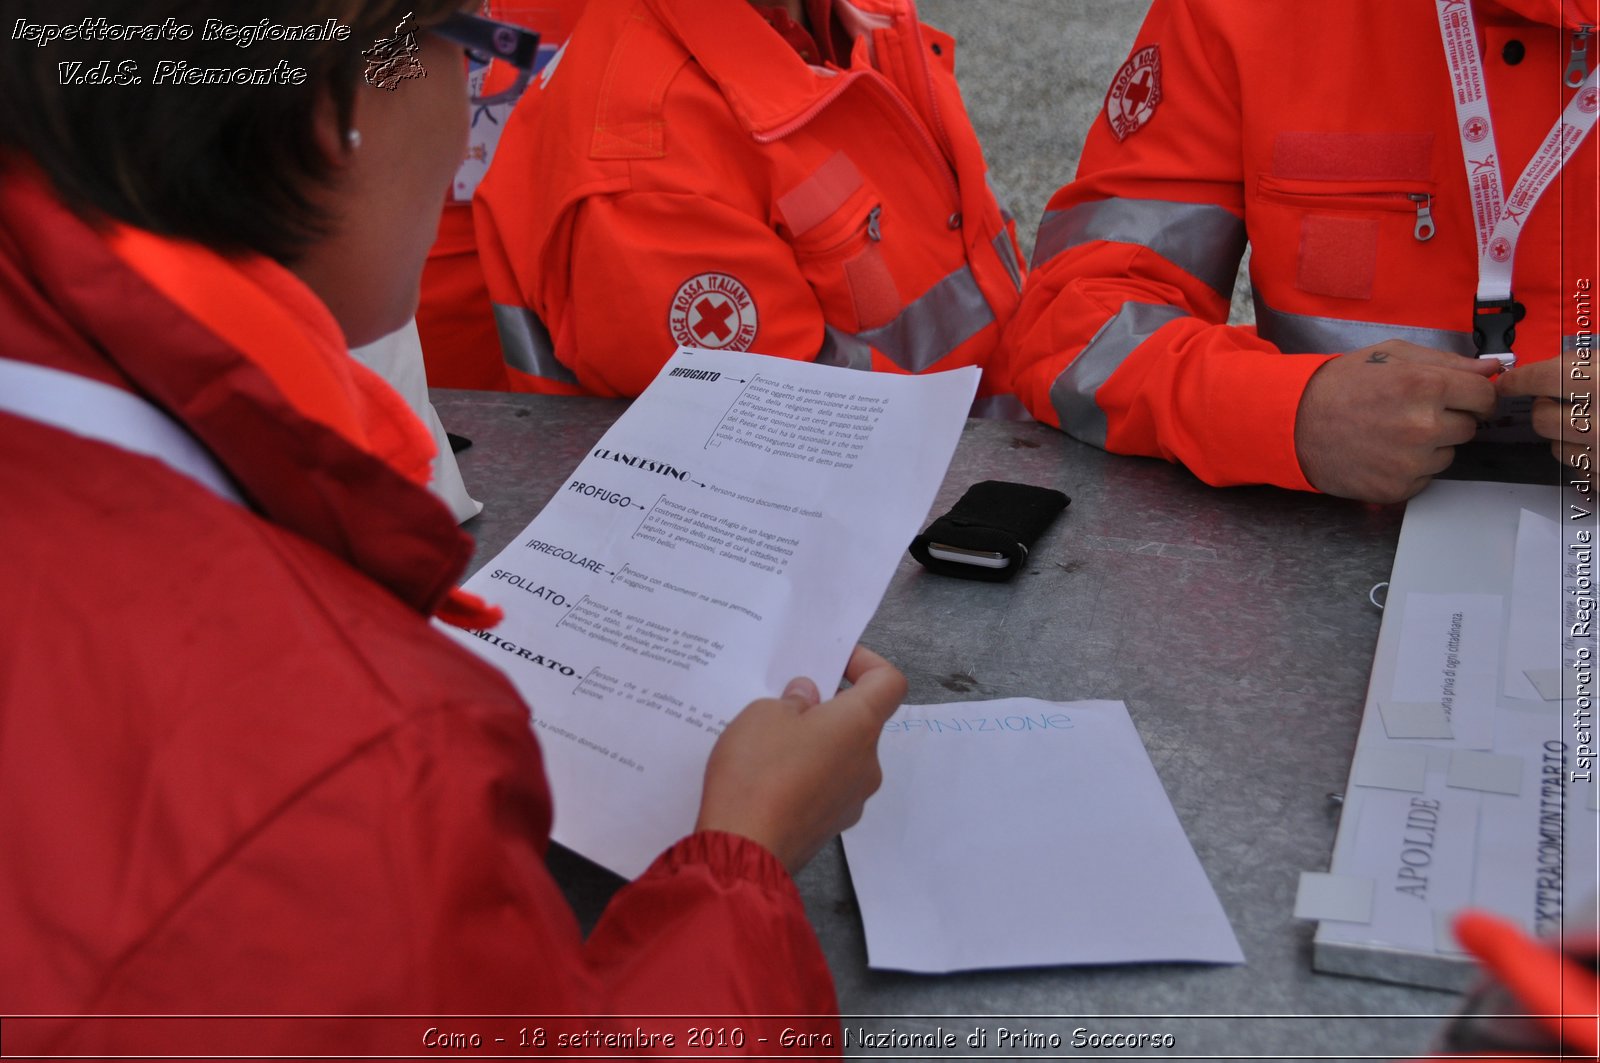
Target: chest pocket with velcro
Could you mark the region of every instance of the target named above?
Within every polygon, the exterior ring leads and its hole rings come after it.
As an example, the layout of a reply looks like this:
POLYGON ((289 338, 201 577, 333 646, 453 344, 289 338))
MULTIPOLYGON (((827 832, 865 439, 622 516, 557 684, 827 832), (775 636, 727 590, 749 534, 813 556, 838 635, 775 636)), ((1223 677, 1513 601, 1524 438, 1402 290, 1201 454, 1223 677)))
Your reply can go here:
POLYGON ((1279 233, 1279 260, 1270 263, 1280 276, 1294 276, 1296 288, 1313 295, 1360 300, 1371 299, 1387 253, 1391 267, 1412 268, 1415 245, 1429 242, 1435 234, 1434 212, 1437 183, 1433 178, 1433 133, 1356 133, 1282 132, 1275 139, 1271 173, 1260 174, 1249 211, 1267 223, 1258 230, 1279 233))
POLYGON ((777 198, 777 210, 797 261, 816 291, 828 318, 835 323, 854 322, 853 332, 875 328, 895 319, 903 304, 882 248, 883 197, 862 175, 847 153, 837 152, 811 173, 777 198))

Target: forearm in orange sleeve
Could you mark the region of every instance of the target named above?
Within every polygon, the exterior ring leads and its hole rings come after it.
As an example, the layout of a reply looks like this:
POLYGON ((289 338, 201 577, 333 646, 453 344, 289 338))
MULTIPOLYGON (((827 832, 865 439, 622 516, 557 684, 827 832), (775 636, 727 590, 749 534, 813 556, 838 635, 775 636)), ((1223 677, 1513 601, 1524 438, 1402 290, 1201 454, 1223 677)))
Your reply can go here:
POLYGON ((1015 390, 1035 416, 1112 452, 1153 456, 1182 463, 1204 481, 1217 485, 1264 483, 1309 490, 1294 453, 1294 423, 1300 397, 1309 378, 1328 356, 1285 355, 1247 329, 1220 324, 1227 308, 1219 296, 1150 251, 1121 243, 1088 244, 1056 257, 1033 274, 1010 338, 1015 390))

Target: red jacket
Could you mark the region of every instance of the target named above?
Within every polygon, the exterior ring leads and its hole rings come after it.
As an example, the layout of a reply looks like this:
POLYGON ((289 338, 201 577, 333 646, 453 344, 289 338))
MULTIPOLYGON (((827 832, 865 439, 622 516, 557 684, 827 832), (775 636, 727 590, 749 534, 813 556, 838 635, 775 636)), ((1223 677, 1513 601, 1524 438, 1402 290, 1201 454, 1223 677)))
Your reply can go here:
MULTIPOLYGON (((854 33, 852 50, 827 69, 811 65, 744 0, 590 0, 564 51, 514 113, 476 201, 479 245, 507 359, 548 393, 637 396, 680 342, 902 373, 987 364, 1016 305, 1022 275, 1013 230, 986 183, 986 165, 955 86, 952 39, 918 23, 910 0, 866 0, 813 4, 814 20, 831 13, 840 35, 854 33)), ((1001 391, 990 378, 979 395, 1001 391)))
MULTIPOLYGON (((0 735, 0 1014, 69 1015, 122 1013, 591 1015, 581 1029, 683 1028, 686 1021, 625 1019, 638 1014, 834 1013, 829 974, 789 877, 764 848, 727 834, 691 834, 617 895, 587 943, 543 862, 552 810, 526 708, 501 676, 429 625, 468 560, 471 543, 419 482, 429 446, 401 401, 346 356, 336 322, 298 279, 266 260, 233 260, 121 227, 104 240, 59 207, 37 183, 8 172, 0 188, 0 355, 127 388, 172 415, 230 474, 250 508, 232 504, 157 460, 0 412, 0 544, 0 735)), ((415 1053, 428 1022, 152 1023, 5 1019, 9 1053, 415 1053)))
MULTIPOLYGON (((1328 356, 1394 337, 1469 354, 1478 257, 1466 173, 1434 3, 1424 0, 1286 0, 1156 0, 1087 140, 1078 178, 1053 197, 1043 218, 1024 302, 1008 333, 1016 392, 1035 416, 1108 450, 1178 460, 1211 484, 1264 483, 1307 489, 1294 449, 1295 414, 1307 381, 1328 356), (1248 239, 1257 327, 1225 327, 1235 269, 1248 239), (1421 206, 1429 206, 1437 230, 1429 240, 1418 237, 1421 206)), ((1594 0, 1475 0, 1503 178, 1508 191, 1572 94, 1561 82, 1581 23, 1596 24, 1594 0)), ((1515 265, 1514 294, 1528 309, 1515 347, 1524 362, 1553 357, 1593 311, 1575 300, 1582 278, 1596 278, 1596 135, 1591 135, 1528 218, 1515 265)), ((1600 62, 1600 46, 1587 39, 1587 64, 1600 62)))

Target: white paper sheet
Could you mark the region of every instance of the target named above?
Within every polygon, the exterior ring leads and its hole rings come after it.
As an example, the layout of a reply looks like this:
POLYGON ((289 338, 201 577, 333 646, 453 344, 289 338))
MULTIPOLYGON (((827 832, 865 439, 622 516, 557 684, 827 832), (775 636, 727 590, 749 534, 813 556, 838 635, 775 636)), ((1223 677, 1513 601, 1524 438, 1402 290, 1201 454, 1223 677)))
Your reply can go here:
POLYGON ((836 688, 851 651, 942 483, 976 388, 977 369, 919 376, 866 373, 749 354, 681 349, 575 470, 542 513, 465 586, 506 609, 506 620, 493 631, 456 635, 508 674, 531 706, 554 795, 554 839, 625 876, 633 876, 694 824, 707 754, 724 725, 752 699, 777 694, 793 676, 810 676, 824 692, 836 688))
POLYGON ((1429 740, 1435 744, 1468 749, 1490 749, 1492 744, 1492 728, 1501 644, 1503 598, 1494 594, 1437 594, 1413 592, 1405 595, 1401 608, 1402 626, 1391 697, 1393 702, 1437 704, 1445 711, 1452 737, 1429 740))
POLYGON ((1224 912, 1185 835, 1122 702, 1051 703, 1027 698, 902 708, 886 728, 879 745, 885 784, 843 839, 873 967, 931 973, 980 968, 1171 961, 1239 963, 1244 959, 1224 912))
POLYGON ((1557 522, 1524 508, 1520 512, 1515 548, 1512 589, 1509 606, 1504 695, 1520 699, 1559 700, 1559 684, 1556 699, 1547 699, 1526 673, 1531 670, 1543 674, 1553 670, 1559 674, 1562 664, 1562 558, 1561 531, 1557 522))

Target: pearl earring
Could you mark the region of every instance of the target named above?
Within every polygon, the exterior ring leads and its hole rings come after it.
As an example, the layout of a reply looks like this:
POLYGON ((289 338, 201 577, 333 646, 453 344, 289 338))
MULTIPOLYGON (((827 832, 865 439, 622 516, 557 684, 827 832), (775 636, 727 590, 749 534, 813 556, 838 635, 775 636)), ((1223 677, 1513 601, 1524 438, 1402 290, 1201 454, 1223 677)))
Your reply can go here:
POLYGON ((346 141, 349 149, 353 150, 357 149, 361 146, 362 140, 359 130, 351 129, 346 133, 346 141))

